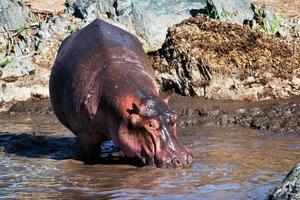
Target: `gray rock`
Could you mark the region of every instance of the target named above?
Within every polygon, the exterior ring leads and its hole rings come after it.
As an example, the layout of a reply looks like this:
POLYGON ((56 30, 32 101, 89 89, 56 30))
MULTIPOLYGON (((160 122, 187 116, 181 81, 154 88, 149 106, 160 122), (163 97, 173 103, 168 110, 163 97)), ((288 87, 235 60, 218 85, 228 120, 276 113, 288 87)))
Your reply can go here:
POLYGON ((200 0, 196 1, 192 0, 163 0, 159 1, 143 0, 110 0, 106 1, 96 0, 92 1, 84 0, 76 0, 78 1, 69 0, 68 3, 70 6, 69 10, 79 17, 84 18, 89 22, 93 20, 97 17, 104 19, 140 37, 146 46, 152 50, 159 48, 165 39, 167 31, 167 29, 173 25, 193 16, 193 10, 198 10, 203 9, 206 5, 206 0, 200 0))
POLYGON ((284 200, 282 199, 296 200, 300 199, 300 163, 297 165, 296 165, 294 169, 289 173, 281 184, 282 185, 279 185, 269 197, 269 200, 284 200))
POLYGON ((251 4, 249 0, 235 0, 231 1, 225 0, 208 0, 207 2, 207 6, 210 11, 211 14, 215 14, 215 17, 222 19, 227 19, 235 23, 242 24, 243 24, 245 20, 252 20, 254 17, 254 12, 253 12, 251 4))
POLYGON ((265 28, 267 28, 269 31, 272 27, 272 25, 273 21, 277 18, 276 17, 273 11, 269 6, 265 6, 263 9, 264 24, 265 28))
POLYGON ((22 55, 22 51, 18 44, 16 44, 17 45, 14 45, 13 49, 15 57, 16 56, 21 56, 22 55))
POLYGON ((13 48, 14 52, 14 56, 21 56, 27 53, 29 53, 29 50, 27 45, 24 40, 19 40, 21 41, 17 41, 19 42, 15 44, 13 48))
POLYGON ((292 19, 288 20, 284 19, 282 21, 282 26, 279 31, 279 34, 282 36, 287 37, 291 36, 292 37, 300 37, 300 19, 292 19))
POLYGON ((54 34, 59 34, 65 30, 68 24, 67 20, 64 19, 59 17, 54 17, 54 20, 53 18, 52 22, 49 27, 51 32, 54 34))
MULTIPOLYGON (((25 65, 26 63, 30 64, 30 58, 28 57, 23 59, 24 65, 21 65, 24 71, 17 70, 10 76, 4 79, 0 78, 0 102, 9 102, 14 100, 17 101, 23 101, 27 100, 32 97, 47 98, 49 97, 49 93, 48 84, 50 73, 50 69, 37 66, 33 64, 29 65, 25 65), (24 76, 22 77, 15 77, 17 76, 24 76), (31 68, 35 67, 34 70, 31 68)), ((8 70, 10 69, 5 69, 8 70)))
MULTIPOLYGON (((2 54, 6 54, 7 42, 8 42, 7 39, 4 34, 0 34, 0 55, 2 54)), ((0 57, 1 60, 1 56, 0 57)))
POLYGON ((278 33, 280 37, 286 37, 290 35, 290 30, 289 29, 285 27, 281 27, 280 29, 279 27, 278 33))
POLYGON ((31 55, 26 55, 28 56, 24 56, 16 58, 10 63, 5 66, 2 70, 2 74, 1 79, 5 81, 8 80, 12 80, 12 79, 22 77, 28 75, 34 71, 36 66, 32 63, 31 59, 31 55))
POLYGON ((21 0, 1 0, 0 3, 0 31, 2 26, 4 26, 9 29, 17 29, 26 25, 27 24, 27 20, 29 17, 29 12, 28 8, 23 5, 23 1, 21 0))
POLYGON ((51 37, 51 34, 49 32, 49 24, 45 22, 43 22, 40 24, 40 28, 38 32, 38 37, 41 39, 47 39, 51 37))
MULTIPOLYGON (((244 21, 253 19, 254 13, 251 7, 249 0, 234 0, 236 1, 214 0, 209 1, 203 0, 163 0, 159 1, 143 0, 109 0, 105 1, 99 0, 67 0, 68 12, 73 14, 78 17, 90 22, 98 17, 106 20, 138 36, 147 48, 154 50, 159 48, 165 39, 168 28, 186 19, 201 13, 205 13, 206 8, 210 7, 216 10, 221 19, 226 18, 236 23, 243 24, 244 21)), ((197 93, 201 93, 201 91, 194 91, 197 93)))

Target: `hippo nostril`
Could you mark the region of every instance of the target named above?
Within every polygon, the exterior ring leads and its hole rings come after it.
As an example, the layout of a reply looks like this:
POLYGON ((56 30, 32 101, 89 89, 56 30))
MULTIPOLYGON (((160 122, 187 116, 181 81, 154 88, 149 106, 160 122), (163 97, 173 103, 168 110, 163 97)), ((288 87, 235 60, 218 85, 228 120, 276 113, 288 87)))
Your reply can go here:
POLYGON ((188 165, 192 163, 193 158, 191 154, 186 155, 186 159, 185 157, 186 162, 188 165))
POLYGON ((175 157, 174 156, 172 160, 174 165, 176 166, 180 166, 182 164, 180 160, 175 157))

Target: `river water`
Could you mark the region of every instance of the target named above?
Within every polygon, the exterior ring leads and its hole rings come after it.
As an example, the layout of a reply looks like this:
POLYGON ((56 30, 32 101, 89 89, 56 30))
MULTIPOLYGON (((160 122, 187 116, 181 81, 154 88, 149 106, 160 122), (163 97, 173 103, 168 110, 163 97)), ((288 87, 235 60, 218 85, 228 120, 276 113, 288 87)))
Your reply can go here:
MULTIPOLYGON (((43 115, 18 114, 14 115, 0 115, 0 199, 81 199, 217 199, 265 199, 270 191, 279 184, 288 172, 300 159, 300 134, 280 134, 258 131, 244 128, 222 127, 178 127, 178 133, 181 141, 193 152, 194 160, 191 169, 158 169, 150 167, 139 168, 120 162, 116 162, 109 164, 85 165, 75 159, 78 153, 74 136, 57 121, 53 115, 43 115)), ((113 150, 111 143, 107 143, 103 150, 113 150)))

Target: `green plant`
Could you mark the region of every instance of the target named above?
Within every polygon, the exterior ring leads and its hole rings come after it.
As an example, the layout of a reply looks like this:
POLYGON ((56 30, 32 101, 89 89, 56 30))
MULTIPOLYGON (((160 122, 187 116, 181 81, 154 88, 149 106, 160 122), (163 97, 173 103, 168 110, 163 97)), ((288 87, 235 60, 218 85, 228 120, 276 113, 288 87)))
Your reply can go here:
POLYGON ((220 18, 224 19, 225 18, 226 19, 230 17, 230 12, 226 11, 222 6, 222 10, 220 14, 220 18))
POLYGON ((147 46, 143 46, 144 53, 147 54, 150 50, 147 46))
POLYGON ((225 19, 229 17, 230 16, 230 12, 227 11, 227 9, 226 11, 224 7, 222 7, 221 13, 217 13, 219 12, 215 9, 217 8, 211 8, 213 9, 206 8, 207 10, 207 15, 209 18, 216 19, 216 20, 219 19, 225 19))
POLYGON ((209 18, 215 19, 219 19, 219 16, 215 8, 211 9, 211 10, 207 8, 207 14, 209 18))
POLYGON ((278 31, 283 25, 282 24, 282 17, 280 13, 276 13, 275 16, 275 18, 271 21, 269 22, 265 17, 263 20, 259 26, 258 24, 258 30, 265 32, 271 35, 275 35, 278 31))
POLYGON ((5 59, 0 60, 0 67, 4 67, 13 61, 10 60, 12 59, 7 58, 3 58, 5 59))
POLYGON ((21 33, 22 32, 28 28, 26 27, 28 26, 25 25, 21 26, 16 29, 16 33, 15 34, 21 33))
POLYGON ((31 26, 35 26, 39 25, 40 21, 41 20, 37 17, 31 17, 29 20, 31 26))
POLYGON ((58 40, 61 42, 65 39, 66 35, 63 33, 61 33, 57 35, 58 40))
POLYGON ((71 24, 70 27, 71 31, 74 32, 78 31, 79 30, 79 26, 76 24, 71 24))

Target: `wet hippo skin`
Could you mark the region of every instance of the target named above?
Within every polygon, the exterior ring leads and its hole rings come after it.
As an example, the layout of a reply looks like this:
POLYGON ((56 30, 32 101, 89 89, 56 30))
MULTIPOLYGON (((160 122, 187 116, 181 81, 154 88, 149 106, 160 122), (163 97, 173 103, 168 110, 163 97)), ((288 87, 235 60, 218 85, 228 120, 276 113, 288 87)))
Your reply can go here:
POLYGON ((66 38, 60 46, 55 63, 52 69, 50 80, 50 98, 54 111, 61 123, 71 130, 77 137, 83 160, 87 163, 94 163, 98 158, 99 145, 105 140, 112 139, 116 145, 120 147, 128 159, 134 159, 137 165, 154 165, 158 167, 173 166, 189 166, 192 161, 192 155, 178 140, 176 134, 176 114, 169 108, 168 99, 162 99, 159 95, 159 88, 155 80, 153 71, 140 43, 135 36, 121 29, 111 25, 101 20, 97 19, 82 29, 66 38))

